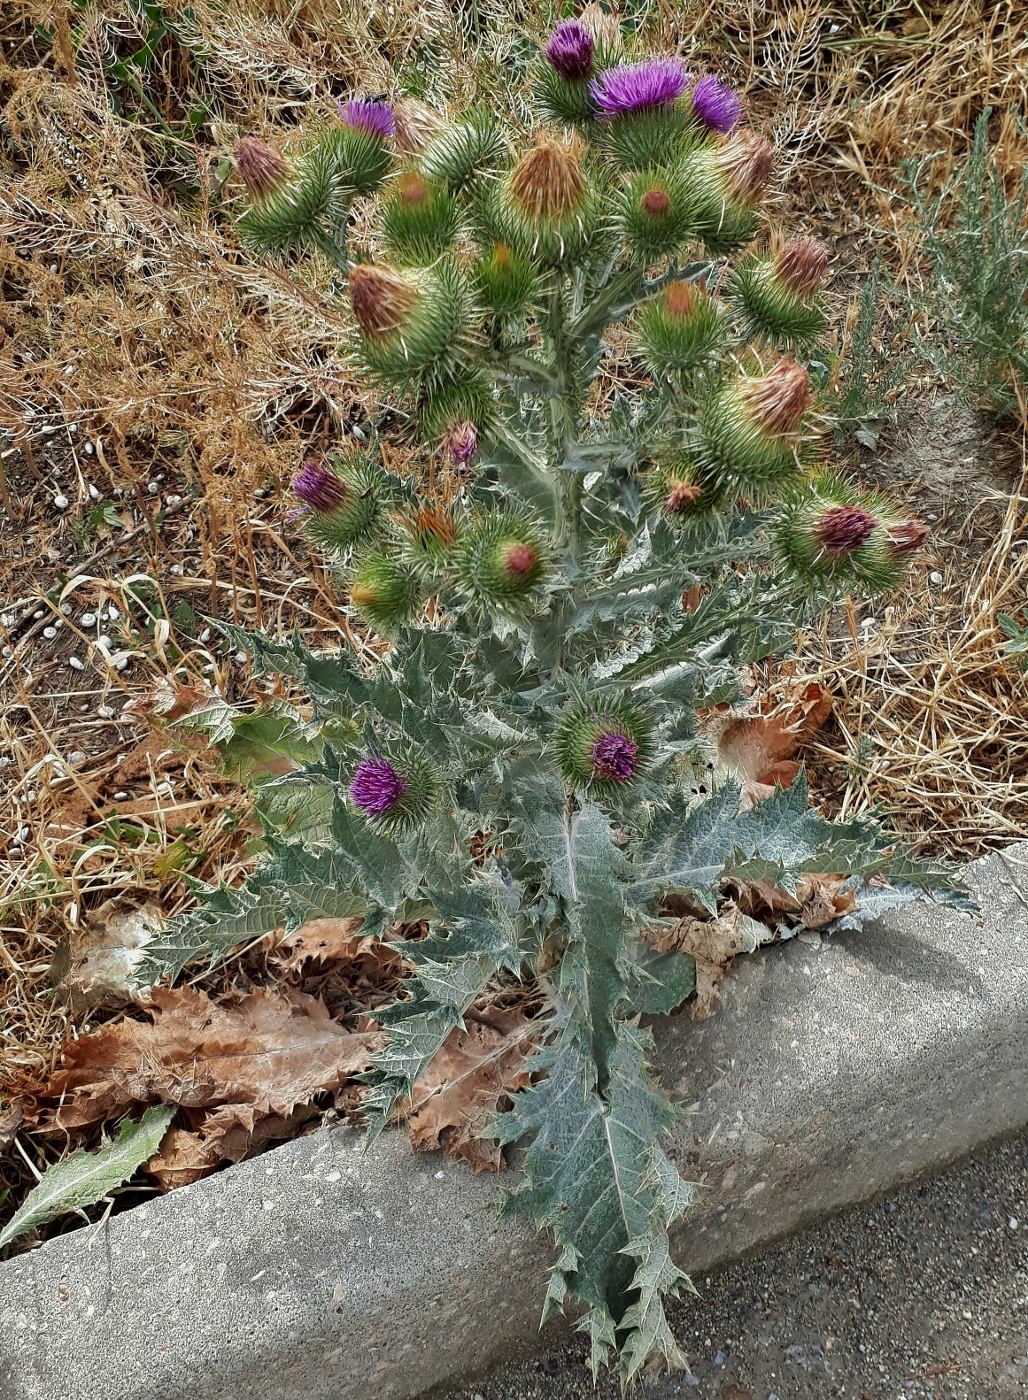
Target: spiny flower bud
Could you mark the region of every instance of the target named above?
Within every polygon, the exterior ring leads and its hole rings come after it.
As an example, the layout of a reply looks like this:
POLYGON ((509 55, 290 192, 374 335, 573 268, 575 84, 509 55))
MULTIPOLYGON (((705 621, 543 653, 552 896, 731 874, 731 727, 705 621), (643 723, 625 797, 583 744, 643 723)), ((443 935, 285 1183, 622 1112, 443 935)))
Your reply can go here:
POLYGON ((363 335, 362 351, 367 368, 388 383, 397 385, 412 381, 434 383, 453 373, 459 365, 470 312, 468 289, 461 271, 453 262, 443 259, 428 270, 402 272, 383 264, 359 264, 350 271, 349 290, 354 316, 363 335))
POLYGON ((501 512, 478 524, 466 537, 460 561, 461 576, 467 589, 488 607, 520 612, 531 600, 548 573, 548 559, 543 537, 533 522, 511 512, 501 512))
POLYGON ((462 188, 487 170, 494 162, 502 147, 502 139, 494 114, 486 111, 476 111, 440 131, 423 150, 420 161, 420 168, 427 176, 445 181, 452 189, 462 188))
POLYGON ((382 229, 384 240, 393 255, 406 262, 427 264, 433 262, 453 241, 457 228, 457 207, 446 185, 429 179, 417 170, 407 170, 398 175, 384 203, 382 215, 382 229))
POLYGON ((238 172, 252 195, 256 198, 262 198, 274 192, 287 178, 288 168, 284 159, 279 152, 259 138, 246 136, 239 140, 236 150, 236 164, 238 172))
POLYGON ((677 101, 686 89, 688 74, 681 59, 651 59, 606 69, 592 84, 592 95, 601 114, 606 117, 616 117, 654 107, 666 107, 677 101))
POLYGON ((571 80, 580 80, 588 77, 592 74, 595 45, 593 34, 578 20, 567 20, 556 26, 545 48, 546 59, 561 77, 571 80))
POLYGON ((690 105, 695 116, 709 129, 723 133, 729 133, 741 118, 742 102, 735 90, 712 75, 708 75, 699 79, 690 96, 690 105))
MULTIPOLYGON (((478 373, 464 372, 439 385, 424 400, 421 407, 422 427, 427 440, 451 457, 454 449, 470 446, 472 457, 477 449, 479 436, 487 432, 495 417, 495 404, 488 379, 478 373)), ((462 456, 460 460, 465 461, 471 458, 462 456)))
POLYGON ((362 459, 337 458, 329 463, 306 462, 292 482, 292 490, 305 505, 304 527, 307 535, 325 550, 346 551, 375 532, 383 518, 383 476, 374 464, 362 459))
POLYGON ((388 635, 410 618, 418 602, 419 592, 414 574, 404 563, 379 550, 358 559, 349 586, 350 600, 361 616, 379 631, 388 635))
POLYGON ((698 235, 713 254, 727 252, 751 239, 756 228, 759 203, 769 178, 773 160, 772 148, 764 138, 753 133, 734 134, 719 146, 699 145, 686 156, 682 172, 695 206, 698 235))
POLYGON ((817 443, 802 431, 811 402, 810 380, 806 369, 794 360, 783 357, 767 373, 757 376, 745 375, 716 387, 700 409, 697 448, 697 464, 701 481, 717 493, 745 494, 760 499, 796 476, 801 461, 810 459, 817 443))
POLYGON ((575 788, 588 790, 593 797, 614 797, 644 772, 652 757, 654 745, 650 726, 640 712, 625 702, 613 700, 596 706, 581 702, 572 704, 565 712, 559 724, 555 740, 557 764, 566 780, 575 788))
POLYGON ((614 217, 615 228, 628 249, 640 262, 648 263, 675 250, 692 235, 693 219, 687 188, 679 176, 669 171, 638 175, 631 178, 619 198, 614 217))
POLYGON ((783 244, 770 253, 757 253, 742 259, 731 271, 732 296, 751 336, 761 335, 785 349, 808 349, 825 333, 828 318, 816 293, 827 269, 828 253, 815 238, 801 238, 783 244))
POLYGON ((709 485, 702 480, 691 458, 686 453, 679 453, 652 469, 646 480, 646 496, 672 522, 678 524, 719 504, 709 485))
POLYGON ((724 315, 721 309, 703 288, 694 283, 676 281, 671 283, 656 297, 640 306, 635 317, 635 333, 642 353, 651 372, 658 376, 688 371, 703 363, 718 349, 725 335, 724 315))
POLYGON ((538 288, 538 276, 530 259, 503 242, 498 242, 483 256, 476 269, 476 281, 481 301, 493 315, 502 318, 515 316, 527 307, 538 288))
POLYGON ((362 758, 355 767, 349 788, 349 795, 354 805, 376 827, 383 829, 408 826, 423 821, 435 804, 438 787, 432 768, 420 754, 412 753, 399 759, 372 752, 362 758))
POLYGON ((403 557, 422 578, 434 579, 452 560, 458 537, 456 525, 450 510, 434 506, 422 506, 405 523, 405 532, 402 542, 403 557))
POLYGON ((576 138, 561 140, 542 130, 508 176, 498 182, 482 197, 481 216, 485 233, 494 240, 518 250, 522 255, 550 264, 570 261, 581 255, 592 236, 596 222, 596 201, 587 183, 580 160, 580 141, 576 138))
POLYGON ((813 584, 829 580, 876 591, 894 591, 903 579, 909 555, 916 550, 928 534, 928 527, 918 520, 900 518, 886 499, 875 494, 857 491, 839 478, 825 473, 813 482, 805 494, 785 503, 775 537, 777 551, 795 575, 813 584))
POLYGON ((344 103, 337 104, 341 116, 346 125, 352 129, 366 132, 383 140, 390 138, 395 134, 395 117, 393 107, 386 102, 357 99, 350 99, 344 103))

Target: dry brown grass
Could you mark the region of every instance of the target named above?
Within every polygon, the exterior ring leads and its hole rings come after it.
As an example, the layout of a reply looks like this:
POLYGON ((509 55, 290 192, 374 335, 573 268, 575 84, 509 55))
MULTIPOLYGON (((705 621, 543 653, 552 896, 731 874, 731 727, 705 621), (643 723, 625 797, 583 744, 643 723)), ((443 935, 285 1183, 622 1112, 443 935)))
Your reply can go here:
MULTIPOLYGON (((240 132, 294 130, 349 90, 395 91, 395 73, 421 50, 427 88, 463 105, 486 92, 523 114, 523 32, 537 38, 547 26, 542 6, 483 3, 457 11, 437 0, 368 7, 357 0, 167 0, 173 30, 159 40, 140 92, 114 75, 112 62, 139 50, 145 37, 122 5, 102 0, 84 13, 68 5, 9 0, 0 19, 0 452, 11 490, 0 553, 3 640, 0 794, 0 944, 4 981, 0 1071, 24 1071, 50 1060, 66 1030, 84 1025, 50 995, 49 968, 57 945, 112 893, 152 898, 170 913, 189 898, 173 856, 183 838, 198 856, 193 875, 232 877, 246 861, 245 797, 196 756, 179 766, 156 760, 119 789, 109 781, 145 733, 122 707, 170 673, 207 679, 236 701, 256 698, 244 665, 202 634, 204 613, 283 631, 298 625, 315 645, 340 637, 331 581, 289 528, 282 484, 312 445, 337 442, 375 406, 347 368, 329 267, 311 259, 299 280, 240 253, 233 230, 240 194, 225 161, 240 132), (95 493, 118 510, 124 526, 95 526, 95 493), (115 604, 121 620, 87 628, 80 616, 115 604), (128 817, 142 835, 129 843, 113 834, 128 817), (129 651, 123 671, 109 658, 129 651)), ((867 261, 870 223, 891 229, 905 258, 915 253, 897 208, 871 185, 888 185, 898 158, 932 149, 959 156, 981 107, 1025 108, 1028 26, 1015 1, 871 7, 848 0, 775 6, 729 0, 690 9, 662 0, 649 15, 655 39, 707 58, 747 87, 754 118, 774 127, 788 186, 789 215, 831 232, 846 277, 867 261)), ((867 646, 826 639, 816 658, 839 692, 843 741, 832 754, 846 766, 869 731, 882 741, 839 800, 884 803, 900 824, 947 848, 974 852, 1003 838, 1023 812, 1024 683, 996 659, 995 611, 1018 565, 994 550, 966 598, 958 588, 903 603, 867 646), (1023 709, 1002 714, 1003 685, 1023 709)), ((995 118, 997 152, 1012 170, 1025 159, 1024 142, 1005 115, 995 118)), ((218 976, 247 978, 238 962, 218 976)))

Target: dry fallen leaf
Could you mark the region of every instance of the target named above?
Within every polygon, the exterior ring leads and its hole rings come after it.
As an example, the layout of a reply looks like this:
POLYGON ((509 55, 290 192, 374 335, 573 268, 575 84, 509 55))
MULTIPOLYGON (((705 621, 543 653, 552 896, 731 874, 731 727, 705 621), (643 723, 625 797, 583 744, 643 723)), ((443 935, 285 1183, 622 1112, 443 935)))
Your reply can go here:
POLYGON ((690 1013, 693 1020, 708 1019, 712 1014, 714 1001, 731 962, 738 954, 751 952, 771 937, 768 929, 734 905, 729 905, 715 918, 706 920, 692 917, 683 918, 674 924, 648 930, 646 936, 649 943, 660 952, 678 951, 692 955, 696 970, 696 994, 690 1013))
POLYGON ((376 943, 375 939, 361 937, 358 932, 364 920, 360 917, 350 918, 321 918, 310 920, 282 938, 279 948, 287 951, 285 956, 279 955, 279 961, 284 968, 293 969, 308 961, 324 961, 350 959, 363 950, 361 946, 376 943))
POLYGON ((454 1030, 419 1079, 408 1110, 407 1119, 412 1145, 417 1152, 430 1151, 442 1146, 449 1155, 464 1159, 478 1172, 500 1170, 503 1164, 500 1144, 479 1136, 496 1114, 500 1099, 528 1084, 530 1076, 524 1065, 536 1034, 536 1025, 521 1013, 492 1012, 488 1023, 468 1017, 467 1030, 454 1030))
POLYGON ((764 701, 757 713, 735 717, 730 710, 716 710, 706 717, 708 730, 715 736, 720 760, 742 780, 742 804, 745 808, 771 793, 776 783, 786 788, 792 784, 801 766, 792 756, 824 723, 832 711, 832 700, 816 683, 805 685, 797 697, 786 702, 764 701))
POLYGON ((72 1130, 117 1117, 133 1105, 160 1102, 192 1108, 215 1109, 227 1104, 250 1105, 260 1115, 286 1114, 323 1091, 335 1089, 366 1068, 382 1037, 374 1031, 348 1031, 332 1019, 322 1001, 294 991, 288 999, 255 992, 237 1002, 214 1003, 201 991, 188 988, 155 990, 146 1009, 151 1023, 124 1019, 65 1044, 61 1066, 35 1097, 55 1103, 47 1126, 72 1130))
POLYGON ((15 1105, 8 1110, 0 1114, 0 1149, 6 1149, 14 1140, 22 1125, 24 1117, 22 1107, 15 1105))
POLYGON ((160 1150, 147 1164, 147 1169, 164 1192, 194 1182, 209 1174, 223 1162, 239 1162, 263 1147, 293 1138, 304 1123, 317 1116, 318 1110, 309 1105, 301 1106, 288 1115, 276 1114, 260 1116, 251 1105, 227 1105, 204 1117, 197 1131, 173 1127, 165 1134, 160 1150))
POLYGON ((800 924, 809 929, 815 930, 826 926, 855 906, 856 900, 853 892, 842 888, 849 878, 844 874, 805 874, 799 880, 795 897, 765 881, 758 881, 737 885, 735 899, 743 911, 773 928, 783 923, 800 924))
POLYGON ((116 897, 106 901, 91 913, 82 927, 74 930, 55 956, 52 972, 58 989, 75 1011, 97 1006, 119 1006, 141 999, 132 978, 148 943, 160 925, 160 915, 156 905, 148 903, 141 906, 128 898, 116 897))

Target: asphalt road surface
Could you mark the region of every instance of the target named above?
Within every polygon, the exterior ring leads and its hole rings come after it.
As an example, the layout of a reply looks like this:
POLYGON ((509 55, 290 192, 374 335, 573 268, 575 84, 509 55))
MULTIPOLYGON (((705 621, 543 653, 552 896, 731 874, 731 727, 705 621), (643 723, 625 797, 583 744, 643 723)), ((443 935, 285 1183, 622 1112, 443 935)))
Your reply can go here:
MULTIPOLYGON (((997 1400, 1028 1396, 1028 1139, 1027 1135, 998 1145, 937 1178, 848 1213, 697 1281, 701 1297, 673 1308, 675 1334, 690 1363, 690 1371, 641 1381, 638 1396, 731 1400, 997 1400)), ((572 1345, 546 1358, 509 1367, 453 1395, 468 1400, 621 1400, 617 1380, 605 1375, 594 1388, 581 1348, 572 1345)))

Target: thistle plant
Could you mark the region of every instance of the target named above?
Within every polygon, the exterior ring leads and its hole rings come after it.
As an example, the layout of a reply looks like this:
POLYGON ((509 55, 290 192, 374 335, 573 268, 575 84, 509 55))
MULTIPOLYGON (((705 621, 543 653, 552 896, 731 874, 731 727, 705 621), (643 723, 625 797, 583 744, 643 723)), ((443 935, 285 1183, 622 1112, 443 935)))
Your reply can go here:
POLYGON ((649 1075, 650 1034, 639 1018, 676 1009, 694 989, 693 959, 653 948, 675 909, 715 918, 726 882, 766 882, 787 892, 812 873, 849 876, 854 902, 846 924, 929 889, 955 900, 945 868, 917 862, 862 820, 834 824, 811 812, 803 780, 744 809, 738 784, 711 769, 699 718, 706 709, 742 701, 741 670, 786 648, 803 618, 848 590, 895 590, 926 528, 886 501, 854 490, 825 470, 810 376, 802 358, 824 330, 827 253, 816 241, 760 232, 773 154, 766 140, 743 127, 741 99, 715 76, 691 73, 678 58, 627 55, 578 20, 560 24, 537 61, 538 128, 516 133, 482 110, 449 121, 419 106, 352 103, 290 159, 243 142, 238 164, 253 197, 240 229, 250 246, 296 257, 313 252, 346 269, 355 361, 363 375, 406 404, 435 463, 430 490, 388 474, 373 448, 342 449, 301 467, 292 484, 307 532, 339 570, 353 619, 381 639, 382 660, 372 671, 347 648, 331 656, 229 629, 262 670, 290 676, 309 694, 319 754, 273 784, 295 794, 289 828, 267 830, 267 855, 243 889, 208 891, 205 905, 149 945, 148 975, 174 972, 201 949, 217 956, 245 938, 316 916, 362 915, 368 937, 417 923, 429 933, 398 944, 413 969, 402 998, 378 1016, 386 1038, 367 1083, 363 1111, 373 1130, 387 1123, 487 985, 532 982, 542 997, 531 1086, 516 1092, 492 1130, 502 1144, 525 1140, 522 1180, 505 1205, 553 1231, 557 1249, 545 1309, 577 1307, 597 1366, 617 1352, 629 1378, 653 1355, 679 1360, 662 1301, 689 1285, 669 1255, 669 1235, 691 1198, 667 1152, 677 1111, 649 1075), (616 324, 628 338, 641 391, 619 394, 608 414, 592 415, 590 393, 616 324), (366 248, 345 246, 351 201, 377 190, 377 233, 366 248))

